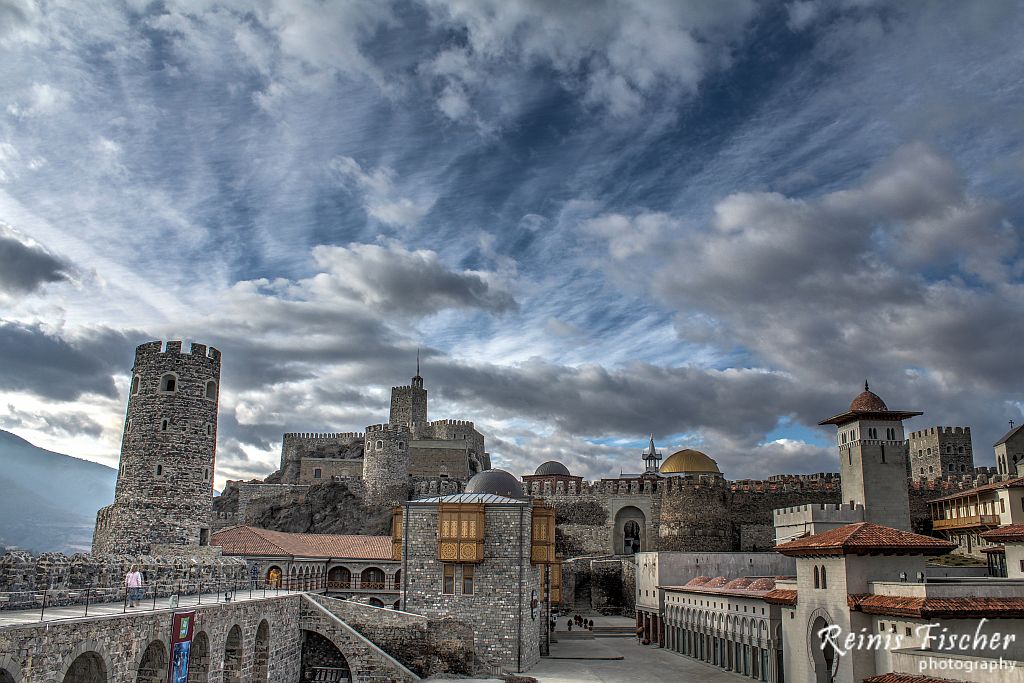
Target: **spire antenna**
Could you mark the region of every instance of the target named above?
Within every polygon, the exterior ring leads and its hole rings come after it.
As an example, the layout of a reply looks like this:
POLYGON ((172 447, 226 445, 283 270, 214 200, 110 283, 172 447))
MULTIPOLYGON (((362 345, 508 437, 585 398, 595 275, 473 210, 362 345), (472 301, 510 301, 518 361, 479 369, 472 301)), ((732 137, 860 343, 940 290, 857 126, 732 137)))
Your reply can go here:
POLYGON ((864 388, 865 391, 869 391, 868 379, 865 379, 864 388))
POLYGON ((419 376, 420 374, 420 349, 418 346, 417 350, 416 359, 416 375, 419 376))

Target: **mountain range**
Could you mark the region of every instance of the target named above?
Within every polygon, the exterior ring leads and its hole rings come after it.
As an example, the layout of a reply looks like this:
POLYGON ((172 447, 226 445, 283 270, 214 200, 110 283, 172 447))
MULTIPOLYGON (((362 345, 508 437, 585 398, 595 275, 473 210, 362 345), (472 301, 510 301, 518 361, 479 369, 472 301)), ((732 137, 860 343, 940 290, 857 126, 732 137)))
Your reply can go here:
POLYGON ((117 472, 113 468, 40 448, 9 432, 0 430, 0 547, 16 547, 37 553, 55 551, 67 553, 89 552, 96 513, 98 509, 112 502, 117 472))

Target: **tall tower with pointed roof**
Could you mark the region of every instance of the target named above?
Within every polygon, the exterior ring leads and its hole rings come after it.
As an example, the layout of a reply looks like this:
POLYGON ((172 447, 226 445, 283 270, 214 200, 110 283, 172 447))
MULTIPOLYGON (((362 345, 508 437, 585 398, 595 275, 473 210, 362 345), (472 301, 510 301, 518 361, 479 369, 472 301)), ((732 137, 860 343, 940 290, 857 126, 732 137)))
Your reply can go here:
POLYGON ((839 449, 843 502, 853 506, 863 505, 865 521, 904 530, 911 530, 907 480, 907 468, 903 420, 924 414, 917 411, 890 410, 882 399, 870 390, 865 380, 864 391, 854 398, 847 411, 822 421, 820 425, 831 424, 837 426, 837 445, 839 449))
POLYGON ((660 462, 662 458, 662 454, 656 449, 652 433, 647 447, 642 453, 642 458, 645 464, 645 474, 656 474, 659 472, 660 462))
POLYGON ((392 387, 390 415, 389 424, 394 425, 402 425, 412 428, 416 426, 421 427, 427 423, 427 392, 424 386, 424 381, 420 374, 419 350, 417 351, 416 373, 408 386, 392 387))

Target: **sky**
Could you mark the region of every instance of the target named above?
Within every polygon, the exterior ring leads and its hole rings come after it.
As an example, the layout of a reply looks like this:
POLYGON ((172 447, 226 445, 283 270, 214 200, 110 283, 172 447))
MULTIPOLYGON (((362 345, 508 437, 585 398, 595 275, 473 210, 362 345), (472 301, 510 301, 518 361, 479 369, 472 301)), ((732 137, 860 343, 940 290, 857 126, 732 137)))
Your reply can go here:
POLYGON ((650 432, 664 454, 692 446, 713 456, 729 479, 836 470, 832 429, 816 423, 845 409, 867 379, 891 408, 925 411, 906 426, 970 425, 978 465, 994 466, 991 444, 1024 414, 1024 267, 1021 226, 1024 222, 1024 11, 1016 1, 887 3, 856 0, 764 2, 425 0, 420 2, 0 0, 0 426, 46 448, 116 466, 134 348, 152 338, 210 343, 224 352, 216 481, 266 476, 278 467, 282 432, 355 431, 386 419, 390 386, 409 383, 419 348, 432 418, 471 419, 486 437, 493 464, 523 475, 550 458, 589 478, 636 471, 650 432))

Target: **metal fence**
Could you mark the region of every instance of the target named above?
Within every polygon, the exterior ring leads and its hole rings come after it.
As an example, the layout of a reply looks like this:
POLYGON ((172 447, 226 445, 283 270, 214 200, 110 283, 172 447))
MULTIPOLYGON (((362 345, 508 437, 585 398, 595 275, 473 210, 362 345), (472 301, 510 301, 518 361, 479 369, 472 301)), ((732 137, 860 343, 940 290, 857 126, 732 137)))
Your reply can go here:
POLYGON ((283 577, 273 584, 249 580, 180 581, 173 583, 151 583, 137 589, 140 594, 135 602, 136 606, 131 608, 130 594, 125 585, 101 587, 88 587, 79 589, 57 588, 29 591, 0 592, 0 610, 7 612, 17 610, 39 610, 39 621, 79 618, 98 614, 126 613, 213 604, 242 599, 262 598, 317 589, 300 580, 283 577))

